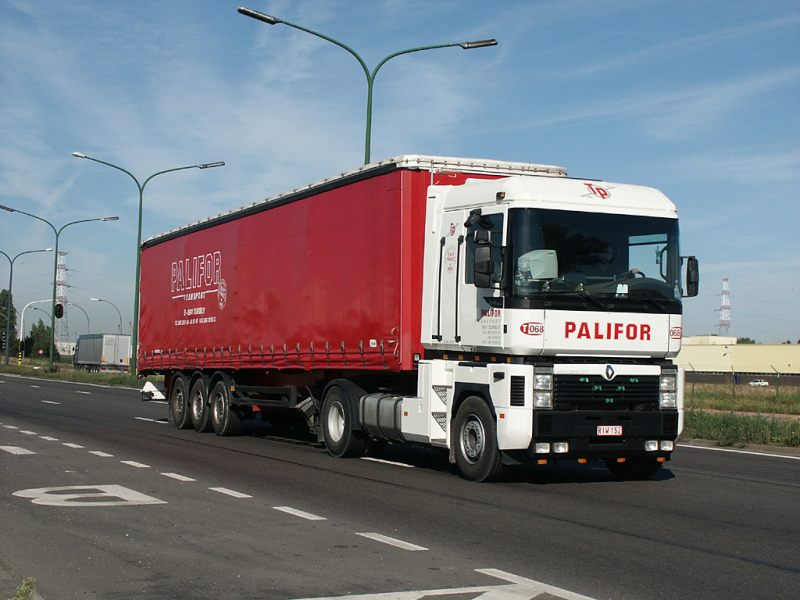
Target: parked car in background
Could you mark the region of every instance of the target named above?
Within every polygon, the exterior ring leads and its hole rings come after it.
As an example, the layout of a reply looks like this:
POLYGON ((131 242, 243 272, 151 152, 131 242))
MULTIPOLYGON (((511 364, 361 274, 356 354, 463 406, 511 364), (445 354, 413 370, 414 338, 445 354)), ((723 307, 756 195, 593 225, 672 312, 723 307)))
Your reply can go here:
POLYGON ((769 386, 769 382, 765 380, 761 379, 757 379, 755 380, 751 380, 748 385, 756 387, 765 387, 769 386))

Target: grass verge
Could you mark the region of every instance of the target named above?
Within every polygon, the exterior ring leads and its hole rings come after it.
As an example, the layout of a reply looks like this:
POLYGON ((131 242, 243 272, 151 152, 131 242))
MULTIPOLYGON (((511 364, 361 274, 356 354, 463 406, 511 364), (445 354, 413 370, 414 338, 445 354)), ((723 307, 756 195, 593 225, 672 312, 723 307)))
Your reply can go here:
POLYGON ((683 438, 697 438, 717 441, 720 446, 736 446, 740 447, 750 444, 755 444, 794 447, 800 447, 800 419, 783 419, 773 417, 710 413, 696 410, 686 410, 683 438))
POLYGON ((158 376, 141 379, 126 372, 92 373, 74 370, 70 367, 56 370, 52 372, 48 370, 46 366, 35 368, 29 365, 18 366, 14 365, 0 365, 0 374, 5 373, 48 379, 81 383, 87 383, 112 386, 120 386, 136 388, 141 388, 147 380, 154 382, 157 386, 163 382, 163 377, 158 376))
POLYGON ((30 600, 32 597, 36 589, 36 579, 31 577, 24 579, 21 585, 17 588, 16 593, 8 600, 30 600))
POLYGON ((800 415, 800 391, 796 387, 772 388, 751 388, 747 386, 736 386, 713 384, 687 384, 685 391, 685 403, 687 409, 710 409, 714 410, 795 415, 800 415))

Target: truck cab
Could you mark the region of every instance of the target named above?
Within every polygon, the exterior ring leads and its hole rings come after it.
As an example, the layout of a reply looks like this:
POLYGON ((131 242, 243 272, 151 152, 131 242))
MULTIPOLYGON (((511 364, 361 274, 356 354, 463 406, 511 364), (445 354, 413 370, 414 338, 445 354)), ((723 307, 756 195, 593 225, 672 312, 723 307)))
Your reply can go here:
POLYGON ((648 187, 539 175, 516 175, 492 180, 469 180, 462 186, 430 186, 428 196, 424 272, 422 340, 427 352, 419 367, 430 374, 420 376, 419 398, 431 397, 435 407, 408 406, 434 416, 427 425, 430 444, 442 439, 460 466, 481 463, 481 451, 491 450, 490 427, 479 415, 458 419, 461 403, 478 397, 495 422, 498 454, 482 469, 473 468, 478 480, 504 462, 535 460, 542 464, 556 459, 603 460, 621 478, 651 474, 669 458, 682 427, 682 375, 670 360, 680 350, 682 297, 697 294, 697 262, 692 256, 686 260, 687 284, 683 283, 676 207, 663 193, 648 187), (433 394, 423 388, 423 380, 436 388, 433 394))

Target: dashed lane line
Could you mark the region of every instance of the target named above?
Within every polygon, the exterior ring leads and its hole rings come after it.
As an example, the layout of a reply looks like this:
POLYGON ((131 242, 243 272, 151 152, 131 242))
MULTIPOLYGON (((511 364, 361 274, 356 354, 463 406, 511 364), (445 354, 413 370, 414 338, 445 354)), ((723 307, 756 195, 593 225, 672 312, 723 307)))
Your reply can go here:
POLYGON ((88 391, 77 390, 76 393, 80 394, 89 395, 92 393, 88 391))
POLYGON ((410 551, 426 551, 429 549, 421 546, 420 546, 394 538, 389 537, 384 535, 372 532, 366 532, 358 533, 357 531, 356 535, 370 539, 402 549, 410 551))
POLYGON ((21 430, 18 432, 27 435, 38 435, 37 433, 29 430, 21 430))
POLYGON ((279 511, 301 518, 312 521, 328 520, 324 517, 320 516, 286 506, 276 506, 272 509, 279 511))
POLYGON ((3 425, 3 428, 11 430, 18 430, 19 428, 15 426, 11 425, 3 425))
POLYGON ((362 457, 360 459, 374 462, 396 466, 407 468, 415 468, 411 465, 399 462, 386 460, 373 457, 362 457))
POLYGON ((56 438, 51 436, 38 436, 43 440, 52 442, 56 441, 60 441, 56 438))
POLYGON ((192 482, 197 481, 190 477, 175 473, 165 472, 160 474, 164 476, 182 482, 192 482))
POLYGON ((46 400, 42 400, 41 402, 53 405, 60 405, 60 402, 46 400))
POLYGON ((30 387, 35 389, 39 389, 42 387, 38 385, 30 385, 30 387))
POLYGON ((253 496, 239 492, 222 487, 211 487, 210 490, 236 498, 243 499, 251 498, 253 496))
POLYGON ((36 453, 21 447, 11 446, 0 446, 0 450, 2 450, 13 455, 32 455, 36 453))
POLYGON ((132 467, 139 468, 150 468, 150 466, 145 464, 134 461, 120 461, 121 463, 132 467))
POLYGON ((81 449, 85 447, 83 446, 78 444, 72 443, 63 443, 61 444, 67 447, 77 449, 81 449))
POLYGON ((167 422, 166 420, 162 420, 143 417, 134 417, 135 420, 139 420, 142 421, 155 423, 160 424, 166 424, 167 422))
POLYGON ((109 458, 114 456, 115 455, 111 454, 101 451, 89 451, 89 453, 102 458, 109 458))

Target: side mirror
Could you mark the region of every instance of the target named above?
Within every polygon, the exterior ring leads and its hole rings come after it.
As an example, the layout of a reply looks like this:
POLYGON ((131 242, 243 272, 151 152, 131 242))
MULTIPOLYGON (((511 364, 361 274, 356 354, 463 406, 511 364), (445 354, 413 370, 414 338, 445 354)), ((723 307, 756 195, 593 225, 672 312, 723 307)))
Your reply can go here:
POLYGON ((685 297, 692 297, 697 296, 699 289, 699 263, 695 256, 688 256, 686 264, 686 290, 685 297))
POLYGON ((493 284, 493 277, 494 273, 491 252, 491 247, 487 245, 481 245, 475 248, 473 280, 476 287, 483 288, 490 288, 493 284))

